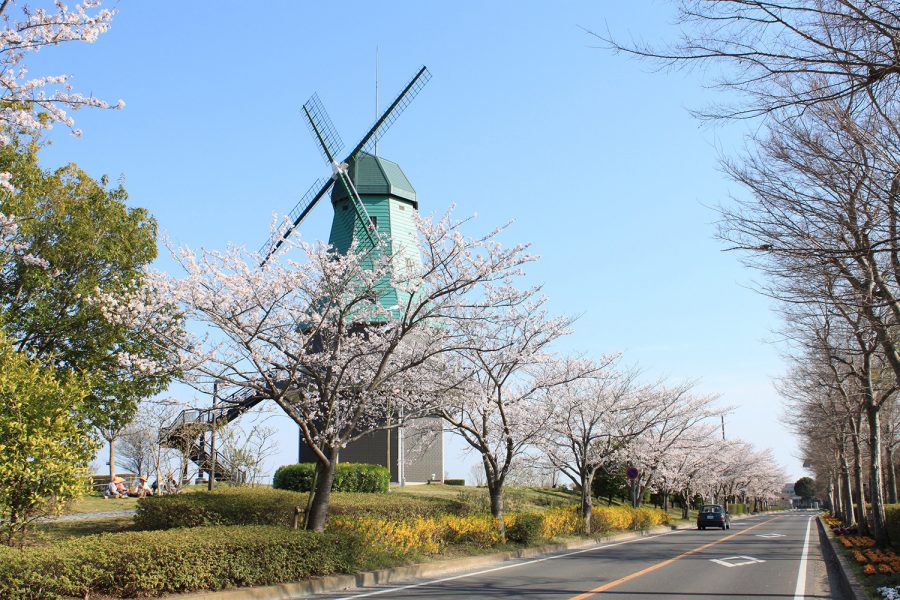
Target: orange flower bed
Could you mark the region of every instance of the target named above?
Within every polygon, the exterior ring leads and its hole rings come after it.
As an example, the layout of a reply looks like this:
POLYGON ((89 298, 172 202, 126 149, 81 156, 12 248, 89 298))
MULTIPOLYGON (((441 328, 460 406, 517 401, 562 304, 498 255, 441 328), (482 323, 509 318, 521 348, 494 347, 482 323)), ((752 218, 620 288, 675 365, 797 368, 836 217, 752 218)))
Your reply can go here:
POLYGON ((885 564, 881 564, 878 568, 878 572, 884 574, 892 574, 894 573, 894 569, 889 565, 885 564))
POLYGON ((872 575, 877 573, 877 571, 874 565, 866 565, 863 570, 864 573, 868 575, 872 575))
POLYGON ((861 548, 869 548, 875 546, 875 541, 873 538, 866 536, 845 536, 841 538, 843 544, 848 548, 856 547, 861 548))

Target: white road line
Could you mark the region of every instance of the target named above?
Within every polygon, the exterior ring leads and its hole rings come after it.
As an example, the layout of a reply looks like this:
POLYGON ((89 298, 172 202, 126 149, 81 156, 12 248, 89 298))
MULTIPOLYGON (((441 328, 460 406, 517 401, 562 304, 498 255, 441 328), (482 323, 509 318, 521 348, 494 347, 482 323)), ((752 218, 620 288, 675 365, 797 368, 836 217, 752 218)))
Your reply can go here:
POLYGON ((347 600, 379 595, 392 592, 397 592, 440 583, 457 580, 480 575, 504 570, 585 553, 607 548, 656 538, 679 533, 684 530, 676 530, 671 532, 628 540, 610 544, 594 546, 587 548, 562 554, 558 554, 536 559, 501 566, 474 572, 468 573, 402 586, 388 588, 342 597, 335 600, 347 600))
POLYGON ((805 598, 807 559, 812 519, 815 517, 809 517, 807 524, 805 537, 798 573, 794 596, 794 600, 804 600, 805 598))

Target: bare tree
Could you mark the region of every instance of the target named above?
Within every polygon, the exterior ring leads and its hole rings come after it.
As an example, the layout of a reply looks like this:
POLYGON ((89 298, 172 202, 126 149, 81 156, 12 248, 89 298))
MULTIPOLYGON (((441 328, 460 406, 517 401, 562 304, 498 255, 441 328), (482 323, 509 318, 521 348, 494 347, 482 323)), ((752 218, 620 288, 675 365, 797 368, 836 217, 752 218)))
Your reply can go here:
POLYGON ((900 95, 900 5, 894 0, 681 0, 677 5, 678 21, 682 28, 682 37, 669 45, 621 41, 609 33, 595 34, 608 48, 654 61, 664 68, 704 66, 717 75, 714 84, 728 92, 739 92, 737 102, 705 109, 696 114, 708 118, 745 118, 781 112, 796 115, 824 101, 839 101, 879 110, 895 105, 900 95))
POLYGON ((140 415, 119 435, 119 446, 120 450, 117 459, 122 467, 128 472, 138 475, 146 475, 150 470, 153 460, 154 449, 157 445, 158 430, 150 428, 144 419, 140 415))
POLYGON ((260 483, 263 475, 263 468, 266 460, 278 452, 278 446, 276 438, 277 430, 262 423, 255 423, 246 431, 235 424, 220 428, 217 432, 217 451, 221 453, 227 462, 236 473, 241 473, 241 477, 233 482, 239 485, 260 483))

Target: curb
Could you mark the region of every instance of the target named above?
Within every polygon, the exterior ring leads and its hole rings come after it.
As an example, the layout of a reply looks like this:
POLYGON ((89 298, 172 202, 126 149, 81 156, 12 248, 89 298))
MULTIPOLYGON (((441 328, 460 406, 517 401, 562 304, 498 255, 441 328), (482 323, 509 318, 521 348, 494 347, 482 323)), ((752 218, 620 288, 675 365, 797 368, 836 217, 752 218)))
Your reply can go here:
POLYGON ((529 558, 571 550, 577 550, 614 541, 623 541, 692 527, 688 524, 677 526, 658 526, 643 532, 633 532, 556 544, 549 544, 517 550, 456 559, 442 560, 366 572, 319 577, 304 581, 268 586, 238 588, 219 591, 195 592, 162 596, 172 600, 288 600, 323 593, 344 591, 349 589, 421 578, 428 578, 449 573, 497 565, 512 559, 529 558))
POLYGON ((816 517, 820 538, 824 538, 825 542, 822 545, 826 555, 826 560, 837 566, 837 573, 840 584, 841 590, 849 600, 868 600, 869 596, 858 582, 853 572, 849 562, 837 545, 829 530, 827 530, 822 522, 821 517, 816 517))

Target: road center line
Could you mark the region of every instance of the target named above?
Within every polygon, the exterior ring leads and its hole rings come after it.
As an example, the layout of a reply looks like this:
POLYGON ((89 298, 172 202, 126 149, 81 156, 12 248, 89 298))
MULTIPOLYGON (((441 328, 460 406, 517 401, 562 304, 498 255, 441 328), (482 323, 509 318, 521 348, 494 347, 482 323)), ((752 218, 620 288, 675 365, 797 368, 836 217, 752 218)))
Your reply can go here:
POLYGON ((559 554, 555 554, 536 559, 504 565, 497 567, 427 581, 419 583, 387 588, 342 597, 335 600, 346 600, 379 595, 432 585, 476 576, 480 575, 524 566, 590 552, 612 547, 649 540, 679 533, 685 530, 673 530, 673 531, 655 535, 636 538, 614 543, 593 546, 583 549, 559 554))
POLYGON ((757 524, 727 536, 693 549, 667 560, 655 564, 614 581, 604 584, 584 593, 570 598, 569 600, 584 600, 598 594, 613 588, 621 584, 639 577, 673 563, 687 556, 701 551, 746 533, 779 518, 775 517, 766 521, 757 524))
POLYGON ((807 525, 805 537, 798 573, 794 596, 794 600, 804 600, 805 596, 807 559, 810 535, 811 523, 814 517, 810 517, 807 522, 807 525))

